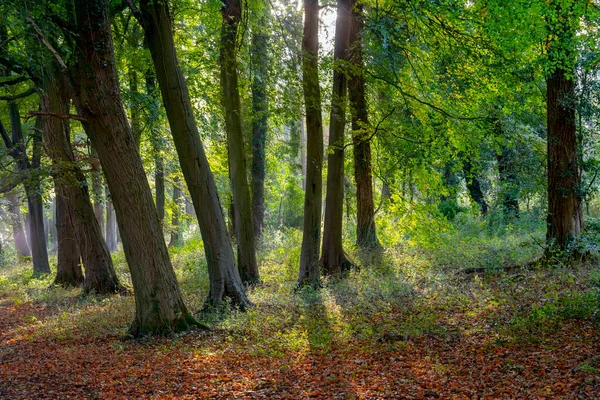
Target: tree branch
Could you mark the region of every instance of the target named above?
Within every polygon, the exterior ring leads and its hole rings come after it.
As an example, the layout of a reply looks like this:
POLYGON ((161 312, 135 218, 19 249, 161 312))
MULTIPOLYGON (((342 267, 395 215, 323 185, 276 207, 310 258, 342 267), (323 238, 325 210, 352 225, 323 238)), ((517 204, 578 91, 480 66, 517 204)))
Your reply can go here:
POLYGON ((49 116, 61 119, 71 119, 83 122, 87 122, 87 118, 74 114, 61 114, 48 111, 39 111, 30 110, 29 112, 28 110, 28 115, 33 116, 49 116))
POLYGON ((35 93, 36 93, 36 89, 37 88, 33 87, 28 90, 19 94, 12 96, 0 96, 0 100, 3 101, 7 101, 11 102, 21 98, 27 97, 35 93))
POLYGON ((0 87, 16 85, 16 84, 24 82, 30 79, 28 76, 24 75, 18 77, 16 77, 12 79, 3 81, 0 81, 0 87))
POLYGON ((67 67, 65 63, 62 59, 60 55, 54 48, 46 38, 43 33, 39 28, 31 17, 27 17, 26 20, 32 27, 36 35, 42 44, 44 44, 52 54, 61 67, 66 71, 67 67))

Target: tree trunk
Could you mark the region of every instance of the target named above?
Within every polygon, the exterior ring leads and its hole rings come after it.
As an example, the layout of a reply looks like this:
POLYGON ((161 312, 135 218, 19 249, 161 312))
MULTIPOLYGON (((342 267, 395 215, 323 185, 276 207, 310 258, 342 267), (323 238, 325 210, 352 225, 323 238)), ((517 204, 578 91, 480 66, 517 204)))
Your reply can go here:
POLYGON ((210 291, 207 302, 207 306, 216 306, 221 304, 226 296, 232 299, 233 304, 244 308, 252 304, 247 297, 235 261, 218 196, 217 188, 202 145, 196 124, 186 82, 177 61, 168 6, 166 0, 140 0, 143 26, 156 70, 164 104, 182 169, 194 206, 205 247, 205 253, 209 269, 210 291))
POLYGON ((184 304, 176 277, 171 264, 149 185, 146 178, 141 159, 124 110, 120 94, 109 20, 107 3, 103 0, 75 0, 76 29, 75 65, 71 75, 76 95, 73 99, 78 113, 83 119, 82 124, 99 156, 114 205, 122 236, 124 251, 130 269, 136 304, 136 314, 129 331, 132 336, 181 331, 196 323, 184 304))
POLYGON ((15 244, 16 251, 19 258, 30 257, 31 253, 27 240, 26 234, 23 223, 23 217, 20 208, 20 203, 16 195, 10 192, 5 195, 8 202, 10 216, 15 244))
POLYGON ((106 211, 106 231, 105 235, 107 248, 111 252, 117 251, 117 231, 114 208, 108 187, 105 185, 106 211))
POLYGON ((84 282, 84 278, 80 262, 80 251, 78 245, 74 227, 72 223, 75 219, 75 211, 70 203, 65 197, 65 191, 59 177, 54 180, 55 186, 56 208, 56 223, 58 243, 57 272, 54 284, 64 286, 79 286, 84 282))
MULTIPOLYGON (((57 199, 61 204, 63 215, 60 221, 62 225, 63 234, 77 239, 77 255, 81 254, 85 270, 84 291, 105 294, 119 292, 122 288, 117 276, 107 247, 102 236, 101 229, 92 206, 85 177, 77 165, 71 146, 69 133, 63 120, 50 116, 43 117, 44 125, 43 129, 46 152, 52 161, 57 199), (73 232, 66 232, 67 228, 72 228, 73 232), (69 218, 66 222, 62 218, 69 218)), ((67 113, 69 99, 66 84, 58 71, 54 70, 44 76, 44 87, 45 95, 42 99, 42 110, 61 115, 67 113)), ((74 255, 61 255, 61 251, 69 251, 69 247, 59 248, 59 260, 63 257, 68 260, 74 255)))
POLYGON ((477 203, 480 209, 481 215, 485 217, 488 211, 488 205, 486 201, 482 190, 481 185, 476 173, 473 170, 472 164, 468 161, 463 161, 463 171, 466 183, 467 188, 472 199, 476 203, 477 203))
POLYGON ((575 86, 574 82, 564 69, 558 68, 547 78, 547 140, 548 162, 548 201, 547 238, 551 246, 557 246, 561 249, 566 249, 572 240, 580 236, 583 229, 583 218, 581 204, 581 196, 579 192, 580 178, 577 157, 576 132, 574 100, 575 96, 575 86))
POLYGON ((103 179, 101 167, 97 152, 92 145, 90 157, 91 171, 92 189, 94 205, 94 212, 102 233, 104 233, 104 200, 103 179))
POLYGON ((318 20, 319 7, 318 0, 304 0, 304 7, 305 13, 302 46, 303 53, 302 64, 303 87, 306 115, 307 154, 306 169, 306 178, 304 206, 303 235, 298 282, 298 286, 309 285, 316 287, 320 286, 320 279, 319 256, 321 232, 322 188, 323 148, 323 132, 321 102, 318 68, 318 20))
POLYGON ((252 220, 252 206, 248 184, 246 162, 244 148, 244 138, 241 123, 241 105, 239 96, 236 51, 237 42, 236 37, 238 24, 242 16, 242 5, 241 0, 225 0, 221 11, 223 18, 221 34, 221 43, 220 52, 222 99, 225 115, 225 124, 227 136, 229 171, 234 208, 238 261, 238 267, 242 281, 248 284, 256 283, 260 280, 255 250, 254 226, 252 220))
POLYGON ((347 87, 347 79, 346 72, 340 70, 348 57, 348 51, 351 5, 351 0, 338 0, 334 52, 334 66, 331 111, 330 115, 329 146, 324 226, 322 255, 320 261, 325 274, 335 274, 350 269, 353 265, 344 252, 342 244, 343 202, 344 193, 343 189, 344 175, 344 139, 347 87))
POLYGON ((142 131, 138 100, 140 95, 139 94, 138 86, 137 73, 136 69, 130 66, 129 70, 128 75, 130 94, 130 101, 131 127, 131 131, 137 148, 139 149, 141 142, 141 137, 142 131))
POLYGON ((179 247, 183 245, 183 236, 181 230, 180 221, 182 192, 180 186, 179 178, 175 178, 173 186, 173 204, 174 202, 171 224, 171 233, 169 247, 179 247))
POLYGON ((33 154, 30 162, 26 152, 26 147, 22 132, 20 116, 17 104, 14 102, 9 102, 9 111, 12 134, 12 141, 18 153, 16 159, 17 169, 29 173, 23 182, 27 198, 28 207, 30 238, 30 242, 32 254, 34 276, 38 276, 46 273, 50 273, 44 224, 43 202, 41 190, 41 179, 39 175, 40 160, 41 154, 41 141, 40 136, 37 130, 40 128, 40 118, 36 118, 36 130, 33 134, 33 154))
POLYGON ((363 68, 362 40, 361 35, 363 28, 362 4, 353 5, 349 42, 350 50, 350 59, 353 73, 349 76, 348 92, 352 118, 352 136, 354 148, 354 172, 356 184, 357 208, 357 245, 364 250, 373 250, 381 247, 376 234, 372 176, 370 132, 368 118, 368 113, 365 92, 365 82, 363 68))
MULTIPOLYGON (((269 60, 267 45, 268 45, 268 36, 262 31, 253 34, 251 48, 251 64, 253 68, 252 87, 252 164, 251 168, 252 176, 252 213, 254 225, 254 233, 256 237, 260 236, 263 230, 264 222, 265 203, 264 184, 266 172, 265 155, 265 148, 268 125, 268 102, 266 97, 269 60)), ((266 18, 263 16, 260 21, 263 27, 266 23, 266 18)))
POLYGON ((50 254, 56 255, 58 248, 58 230, 57 209, 56 196, 52 202, 50 206, 52 216, 49 220, 47 230, 48 228, 48 245, 50 254))
POLYGON ((164 169, 164 162, 161 153, 163 145, 160 129, 158 122, 159 116, 158 112, 160 103, 158 96, 154 74, 149 68, 145 74, 145 78, 146 92, 149 98, 149 104, 147 112, 147 127, 150 131, 150 138, 155 166, 154 178, 155 180, 155 199, 157 211, 162 225, 165 213, 165 192, 164 169))

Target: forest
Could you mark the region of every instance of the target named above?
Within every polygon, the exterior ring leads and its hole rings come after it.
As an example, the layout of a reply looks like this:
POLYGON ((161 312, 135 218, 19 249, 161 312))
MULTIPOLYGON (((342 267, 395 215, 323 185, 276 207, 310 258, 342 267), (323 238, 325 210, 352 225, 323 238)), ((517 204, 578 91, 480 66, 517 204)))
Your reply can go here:
POLYGON ((0 399, 224 398, 273 399, 600 399, 600 122, 600 0, 57 0, 1 0, 0 13, 0 399))

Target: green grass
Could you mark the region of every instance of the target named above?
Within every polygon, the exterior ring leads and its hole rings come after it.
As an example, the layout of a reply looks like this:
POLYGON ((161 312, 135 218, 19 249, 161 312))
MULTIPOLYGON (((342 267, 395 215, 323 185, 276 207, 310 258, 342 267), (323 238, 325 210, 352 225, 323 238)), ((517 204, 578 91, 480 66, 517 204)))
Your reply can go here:
MULTIPOLYGON (((527 227, 527 220, 494 231, 476 218, 464 218, 443 232, 437 232, 437 246, 402 239, 378 255, 359 254, 346 236, 346 247, 351 257, 361 268, 340 279, 323 278, 323 289, 316 291, 309 288, 295 290, 302 232, 295 229, 265 233, 258 253, 262 283, 249 289, 249 296, 256 306, 246 312, 230 309, 220 314, 198 314, 208 293, 208 278, 202 243, 199 237, 191 238, 183 247, 169 250, 188 308, 233 346, 242 344, 250 354, 282 356, 290 352, 323 352, 352 341, 365 346, 402 346, 405 342, 421 335, 466 335, 485 332, 502 341, 534 341, 541 335, 550 334, 565 321, 574 319, 598 322, 600 318, 600 269, 591 263, 504 272, 498 268, 504 265, 530 261, 541 255, 542 226, 527 227), (458 272, 468 267, 486 267, 491 273, 466 275, 458 272)), ((34 279, 29 265, 7 256, 0 270, 0 295, 17 304, 29 302, 46 307, 48 313, 43 319, 35 322, 33 336, 58 341, 90 336, 99 337, 121 337, 135 313, 133 296, 82 296, 78 289, 50 288, 52 276, 34 279)), ((117 272, 124 283, 131 286, 125 258, 121 251, 113 256, 117 272)))

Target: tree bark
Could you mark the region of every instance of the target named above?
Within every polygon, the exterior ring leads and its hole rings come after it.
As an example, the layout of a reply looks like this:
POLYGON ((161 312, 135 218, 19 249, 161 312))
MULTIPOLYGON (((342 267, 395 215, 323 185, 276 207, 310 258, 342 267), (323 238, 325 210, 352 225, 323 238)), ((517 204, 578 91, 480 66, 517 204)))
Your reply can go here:
POLYGON ((375 210, 373 196, 373 184, 371 160, 371 152, 370 133, 366 98, 361 34, 364 26, 362 11, 362 4, 358 3, 352 7, 352 13, 349 43, 350 49, 350 60, 353 73, 349 76, 348 91, 352 120, 352 136, 354 148, 354 172, 356 184, 357 208, 357 243, 360 248, 367 251, 380 248, 381 246, 377 238, 375 220, 375 210))
POLYGON ((242 5, 241 0, 225 0, 221 11, 223 19, 221 33, 221 45, 220 50, 222 101, 225 114, 225 124, 227 136, 229 171, 234 208, 238 261, 238 267, 242 281, 247 284, 257 283, 260 279, 259 275, 255 249, 254 227, 252 219, 252 206, 248 184, 243 132, 241 124, 241 105, 239 96, 236 52, 237 40, 236 42, 237 28, 242 16, 242 5))
POLYGON ((64 286, 79 286, 84 283, 84 278, 80 261, 80 251, 78 245, 74 227, 72 223, 75 219, 75 211, 65 196, 65 191, 59 178, 54 180, 55 185, 56 207, 56 223, 58 243, 57 273, 53 284, 64 286))
POLYGON ((12 142, 14 146, 17 167, 20 171, 27 172, 27 176, 23 182, 27 196, 29 221, 30 241, 33 264, 34 276, 38 276, 42 274, 50 273, 44 224, 43 202, 41 191, 41 179, 39 172, 41 153, 41 140, 39 132, 41 118, 36 118, 36 130, 33 134, 33 153, 30 161, 27 155, 25 143, 22 132, 20 116, 17 104, 14 102, 9 102, 9 111, 12 134, 12 142))
MULTIPOLYGON (((101 229, 92 206, 85 177, 77 165, 72 149, 68 131, 63 120, 50 116, 44 116, 44 142, 46 151, 52 162, 57 199, 60 203, 63 214, 60 219, 62 235, 68 238, 75 237, 77 241, 77 255, 81 254, 82 259, 85 270, 84 289, 86 293, 93 292, 101 294, 116 293, 123 289, 115 272, 110 253, 103 238, 101 229)), ((68 110, 69 95, 66 83, 58 71, 54 69, 44 76, 44 95, 41 108, 45 111, 57 114, 65 114, 68 110)), ((61 255, 61 251, 71 251, 67 244, 63 243, 64 247, 59 249, 59 264, 61 257, 72 262, 70 253, 61 255)), ((59 230, 59 241, 64 241, 59 230)))
POLYGON ((13 236, 18 258, 31 257, 31 252, 27 240, 26 234, 23 223, 23 217, 20 208, 20 203, 16 195, 10 192, 5 195, 8 202, 9 208, 10 218, 12 226, 13 236))
POLYGON ((344 252, 342 244, 342 234, 344 186, 344 139, 347 87, 347 79, 346 72, 342 70, 343 64, 348 58, 348 51, 351 5, 351 0, 337 0, 337 12, 334 51, 334 64, 332 98, 330 118, 327 182, 322 255, 320 260, 324 273, 335 274, 350 269, 353 265, 344 252))
MULTIPOLYGON (((268 48, 268 37, 264 32, 260 31, 253 34, 251 48, 251 64, 253 68, 252 85, 252 164, 251 168, 252 178, 252 213, 254 225, 254 233, 256 237, 260 236, 263 230, 264 223, 265 201, 264 184, 266 172, 265 152, 266 138, 268 126, 268 118, 267 83, 269 63, 268 48)), ((263 16, 260 21, 263 27, 266 23, 266 18, 263 16)))
POLYGON ((551 247, 556 246, 561 249, 566 249, 574 238, 579 237, 583 229, 583 217, 581 205, 581 196, 579 191, 580 179, 577 157, 576 133, 574 99, 575 95, 575 84, 564 69, 558 68, 547 78, 547 140, 548 162, 548 200, 547 239, 551 247))
POLYGON ((304 0, 304 10, 305 14, 302 47, 303 52, 302 63, 303 88, 306 114, 307 155, 306 168, 306 179, 304 205, 303 236, 301 251, 298 281, 298 286, 309 285, 316 287, 320 286, 320 277, 319 256, 321 232, 322 188, 323 148, 323 132, 321 102, 318 68, 318 20, 319 7, 318 0, 304 0))
POLYGON ((171 264, 149 185, 147 181, 138 149, 127 120, 120 94, 109 20, 107 3, 103 0, 75 0, 76 29, 75 64, 72 74, 75 95, 73 99, 78 113, 83 119, 82 124, 99 156, 114 205, 121 232, 125 255, 130 269, 136 304, 135 318, 129 330, 131 335, 138 336, 149 334, 181 331, 196 323, 185 306, 176 277, 171 264))
POLYGON ((221 304, 225 297, 229 297, 235 305, 245 308, 252 304, 245 294, 245 290, 236 266, 232 248, 228 236, 215 182, 204 151, 196 124, 186 82, 177 60, 168 6, 166 0, 140 0, 141 19, 157 74, 157 78, 183 174, 191 196, 205 246, 205 253, 209 269, 210 291, 207 301, 207 306, 216 306, 221 304))

